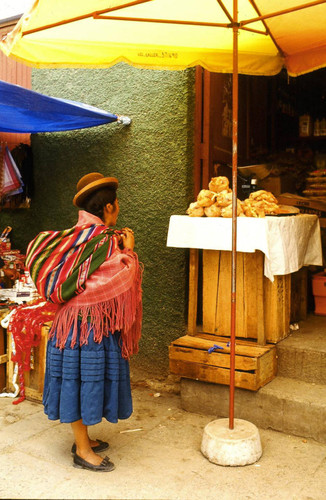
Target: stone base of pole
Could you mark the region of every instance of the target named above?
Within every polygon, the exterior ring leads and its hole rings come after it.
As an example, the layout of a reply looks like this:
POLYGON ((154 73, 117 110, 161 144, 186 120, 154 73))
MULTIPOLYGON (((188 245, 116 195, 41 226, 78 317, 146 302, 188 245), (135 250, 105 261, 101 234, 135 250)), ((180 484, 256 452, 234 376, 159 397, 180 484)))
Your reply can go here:
POLYGON ((218 465, 227 466, 242 466, 252 464, 258 461, 262 454, 262 450, 259 432, 255 425, 247 421, 239 419, 234 419, 234 429, 229 429, 229 419, 225 418, 213 421, 206 425, 202 439, 201 450, 203 454, 209 461, 218 465))

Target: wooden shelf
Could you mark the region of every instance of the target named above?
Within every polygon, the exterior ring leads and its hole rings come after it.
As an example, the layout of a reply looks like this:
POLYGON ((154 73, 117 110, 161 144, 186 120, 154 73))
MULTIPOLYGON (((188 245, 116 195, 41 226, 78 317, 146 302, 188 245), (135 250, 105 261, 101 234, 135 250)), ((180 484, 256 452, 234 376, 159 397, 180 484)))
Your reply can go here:
POLYGON ((326 136, 325 135, 321 136, 315 136, 312 135, 308 136, 298 136, 297 140, 300 141, 319 141, 326 140, 326 136))

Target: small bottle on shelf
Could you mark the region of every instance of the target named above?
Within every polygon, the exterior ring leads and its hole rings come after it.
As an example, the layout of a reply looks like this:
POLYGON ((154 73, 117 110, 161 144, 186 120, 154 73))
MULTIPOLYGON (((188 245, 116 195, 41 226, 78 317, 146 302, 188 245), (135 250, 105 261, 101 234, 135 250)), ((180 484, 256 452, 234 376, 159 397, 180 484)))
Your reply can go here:
POLYGON ((250 184, 250 193, 254 192, 258 190, 258 179, 256 178, 252 178, 250 184))
POLYGON ((311 117, 309 114, 304 114, 299 117, 299 136, 302 137, 307 137, 311 135, 311 130, 312 126, 311 117))
POLYGON ((322 118, 322 120, 320 122, 320 134, 318 135, 322 136, 326 136, 326 118, 322 118))
POLYGON ((317 118, 314 122, 314 129, 313 134, 314 136, 318 136, 322 135, 320 133, 320 130, 321 126, 320 128, 321 123, 319 119, 317 118))

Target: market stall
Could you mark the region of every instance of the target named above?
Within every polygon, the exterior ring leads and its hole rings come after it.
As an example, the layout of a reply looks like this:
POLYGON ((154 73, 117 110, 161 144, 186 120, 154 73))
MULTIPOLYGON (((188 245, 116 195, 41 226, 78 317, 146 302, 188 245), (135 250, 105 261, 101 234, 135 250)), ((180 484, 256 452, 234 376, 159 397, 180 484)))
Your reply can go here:
MULTIPOLYGON (((294 315, 305 313, 307 292, 304 265, 322 266, 322 254, 319 221, 316 215, 299 214, 290 216, 238 217, 237 252, 236 358, 240 356, 241 362, 236 371, 236 386, 256 390, 276 375, 276 352, 270 344, 277 343, 290 333, 290 321, 303 319, 294 315), (301 282, 301 296, 293 300, 293 276, 301 282), (250 365, 243 365, 243 356, 252 358, 250 365), (304 310, 296 309, 300 300, 304 310), (258 368, 258 358, 262 364, 258 368)), ((225 337, 230 337, 231 291, 231 268, 232 222, 230 218, 214 217, 192 217, 184 216, 171 216, 166 246, 173 247, 190 248, 189 300, 188 309, 188 335, 176 340, 170 347, 170 368, 173 373, 190 378, 228 384, 229 349, 225 337), (202 249, 202 292, 198 295, 199 249, 202 249), (202 325, 197 325, 197 300, 201 300, 202 325), (207 354, 209 349, 217 344, 220 352, 207 354)))
MULTIPOLYGON (((307 265, 322 265, 320 231, 318 217, 313 215, 303 214, 298 214, 294 216, 273 216, 261 218, 245 217, 238 217, 237 251, 251 253, 259 250, 264 253, 264 275, 272 281, 275 275, 283 275, 292 273, 307 265)), ((193 217, 174 215, 170 220, 167 242, 167 246, 174 247, 230 251, 232 246, 231 233, 231 219, 219 217, 193 217)))

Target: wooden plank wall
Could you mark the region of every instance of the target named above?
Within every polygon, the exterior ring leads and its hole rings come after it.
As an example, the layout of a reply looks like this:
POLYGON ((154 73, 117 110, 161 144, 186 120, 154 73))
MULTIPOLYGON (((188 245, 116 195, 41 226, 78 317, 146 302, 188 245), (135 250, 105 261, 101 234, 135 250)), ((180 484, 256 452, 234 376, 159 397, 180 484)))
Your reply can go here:
MULTIPOLYGON (((254 253, 237 252, 237 286, 236 337, 256 339, 259 345, 263 345, 267 342, 276 343, 288 336, 290 329, 291 297, 291 275, 275 276, 273 282, 264 276, 264 257, 262 252, 258 251, 254 253)), ((225 251, 203 250, 203 332, 225 336, 230 336, 231 294, 231 252, 225 251)), ((301 310, 304 314, 304 303, 301 310)))

